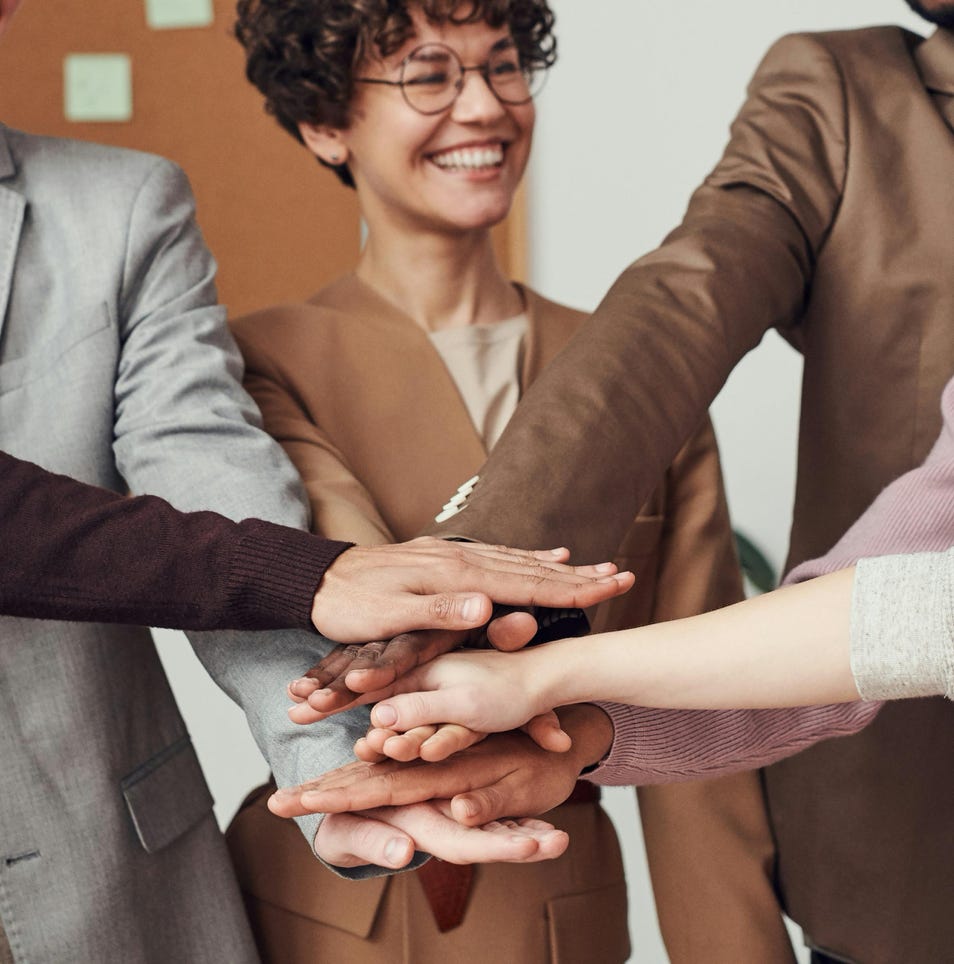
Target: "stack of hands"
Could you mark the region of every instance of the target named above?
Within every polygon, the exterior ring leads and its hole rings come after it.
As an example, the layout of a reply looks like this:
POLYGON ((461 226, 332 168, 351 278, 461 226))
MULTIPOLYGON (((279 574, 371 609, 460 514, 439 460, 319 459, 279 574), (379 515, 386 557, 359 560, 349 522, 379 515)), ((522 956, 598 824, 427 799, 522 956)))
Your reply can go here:
MULTIPOLYGON (((314 725, 334 714, 372 703, 370 730, 355 746, 357 761, 296 787, 279 789, 268 802, 272 812, 283 817, 325 813, 315 841, 316 853, 329 864, 346 867, 372 862, 388 868, 404 867, 420 849, 449 862, 529 861, 556 858, 568 847, 567 834, 534 817, 564 802, 582 770, 603 758, 613 737, 607 715, 593 705, 564 705, 559 690, 533 660, 534 649, 519 652, 536 634, 536 620, 526 611, 512 612, 490 621, 490 597, 481 600, 484 625, 479 629, 436 629, 401 632, 384 642, 350 642, 367 622, 328 624, 319 611, 324 601, 330 613, 381 611, 381 592, 343 608, 333 596, 337 588, 332 580, 316 596, 314 620, 326 635, 345 642, 287 688, 294 705, 288 713, 297 724, 314 725), (503 652, 451 650, 488 642, 503 652)), ((570 568, 566 549, 522 554, 503 548, 470 545, 460 550, 472 564, 472 552, 482 553, 478 565, 514 567, 506 581, 511 597, 492 596, 499 602, 523 605, 588 607, 630 589, 632 573, 617 573, 614 564, 570 568), (513 594, 511 577, 522 566, 534 587, 531 599, 513 594)), ((346 560, 364 568, 360 549, 352 549, 326 574, 326 581, 337 569, 353 593, 353 582, 338 567, 346 560)), ((381 630, 393 629, 412 615, 404 614, 395 622, 382 621, 381 630)), ((439 604, 452 612, 456 601, 446 597, 439 604)))

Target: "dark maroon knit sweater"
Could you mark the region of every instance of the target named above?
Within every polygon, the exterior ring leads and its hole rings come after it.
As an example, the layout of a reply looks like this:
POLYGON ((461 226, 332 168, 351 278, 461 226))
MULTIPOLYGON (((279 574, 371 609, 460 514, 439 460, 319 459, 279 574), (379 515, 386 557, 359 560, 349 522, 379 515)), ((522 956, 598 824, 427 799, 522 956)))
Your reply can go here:
POLYGON ((254 629, 309 628, 313 595, 327 567, 351 544, 322 539, 300 531, 257 520, 235 523, 213 512, 181 513, 158 497, 128 497, 58 475, 0 452, 0 614, 16 616, 134 624, 187 629, 254 629))

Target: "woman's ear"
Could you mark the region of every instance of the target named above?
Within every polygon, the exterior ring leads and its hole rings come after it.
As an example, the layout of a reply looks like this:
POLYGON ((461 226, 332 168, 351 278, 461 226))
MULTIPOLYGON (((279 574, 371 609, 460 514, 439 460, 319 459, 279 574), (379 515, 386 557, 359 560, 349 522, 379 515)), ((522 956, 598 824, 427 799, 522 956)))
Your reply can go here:
POLYGON ((323 125, 301 123, 297 126, 305 144, 314 155, 327 164, 334 166, 339 166, 348 162, 348 149, 343 140, 342 133, 339 129, 323 125))

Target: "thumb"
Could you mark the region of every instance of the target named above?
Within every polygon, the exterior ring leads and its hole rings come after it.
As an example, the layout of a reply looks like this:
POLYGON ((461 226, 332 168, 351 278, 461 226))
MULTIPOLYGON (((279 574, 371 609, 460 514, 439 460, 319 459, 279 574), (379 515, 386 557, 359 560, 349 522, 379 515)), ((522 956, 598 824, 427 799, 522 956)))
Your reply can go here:
POLYGON ((402 612, 394 614, 393 619, 389 620, 385 617, 391 628, 390 637, 401 633, 421 629, 440 629, 463 630, 480 627, 490 620, 493 606, 489 596, 479 593, 442 593, 433 595, 402 594, 401 605, 402 612))
POLYGON ((541 749, 559 753, 567 752, 572 747, 572 741, 570 737, 562 728, 558 717, 555 711, 552 710, 532 718, 524 725, 523 729, 537 744, 541 749))
POLYGON ((504 798, 496 784, 455 795, 451 801, 451 814, 457 822, 470 827, 479 826, 509 815, 506 811, 504 798))
POLYGON ((465 726, 471 725, 464 707, 459 705, 459 701, 450 689, 430 692, 416 692, 396 695, 376 704, 371 713, 371 721, 374 726, 403 732, 418 726, 442 723, 455 723, 465 726))

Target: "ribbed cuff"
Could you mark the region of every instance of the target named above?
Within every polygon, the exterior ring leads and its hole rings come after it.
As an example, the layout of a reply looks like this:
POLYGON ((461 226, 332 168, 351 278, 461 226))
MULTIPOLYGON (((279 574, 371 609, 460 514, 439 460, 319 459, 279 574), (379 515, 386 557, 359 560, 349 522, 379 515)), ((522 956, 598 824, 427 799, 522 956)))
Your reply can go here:
POLYGON ((230 603, 241 619, 243 629, 290 628, 312 629, 311 616, 314 595, 325 572, 340 554, 354 544, 324 539, 305 532, 258 520, 247 520, 241 524, 245 530, 232 556, 228 580, 228 594, 230 603))

